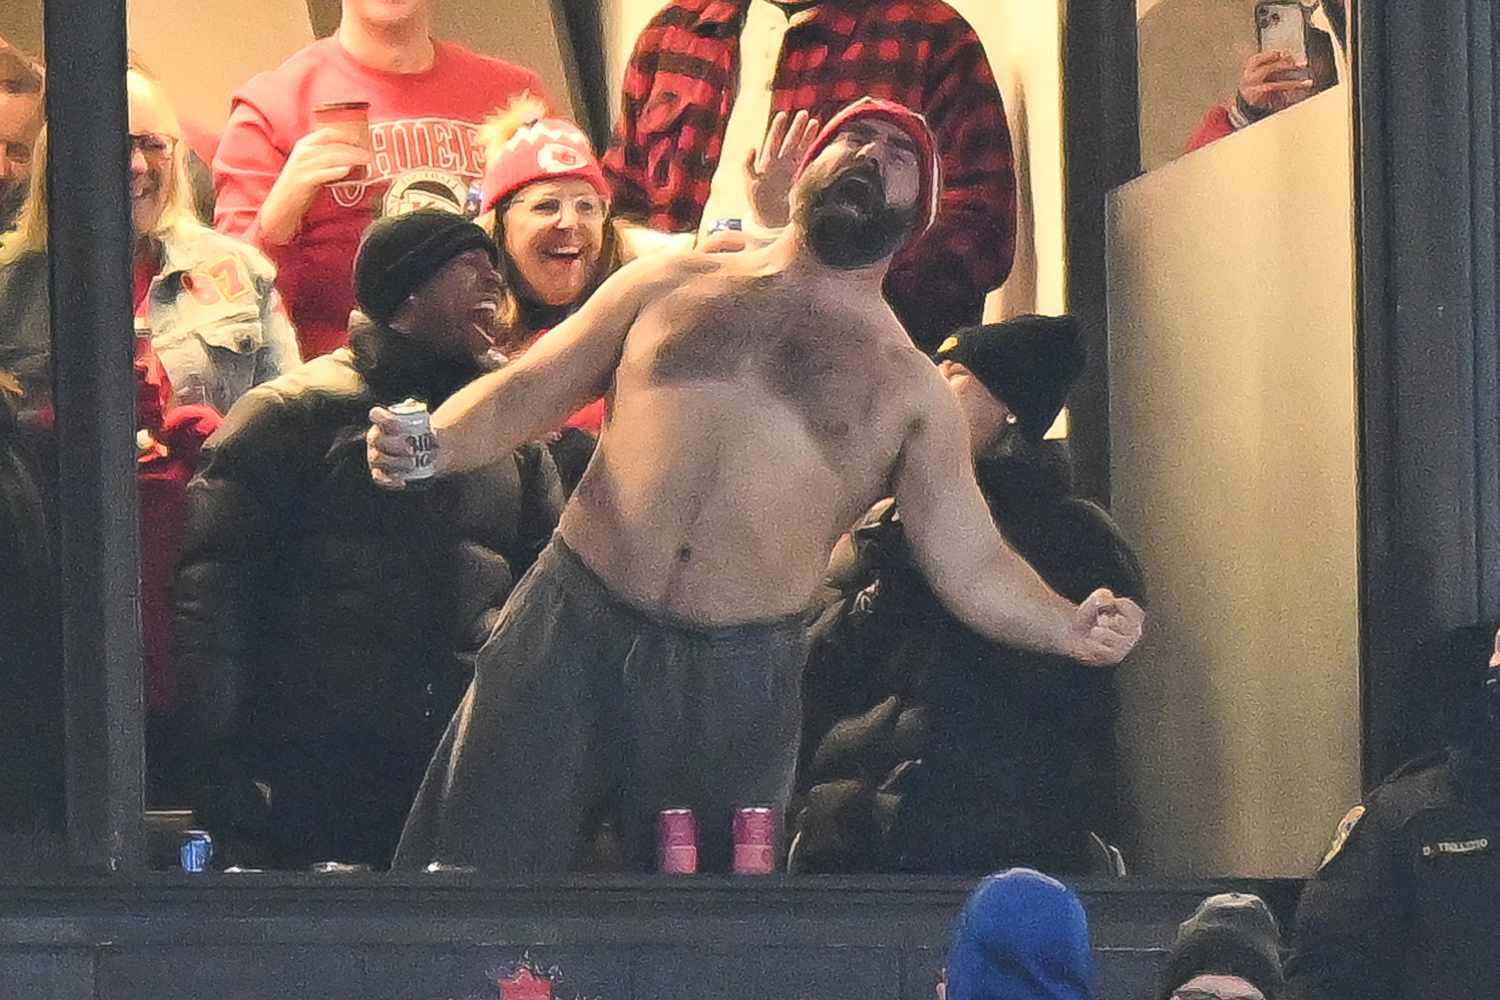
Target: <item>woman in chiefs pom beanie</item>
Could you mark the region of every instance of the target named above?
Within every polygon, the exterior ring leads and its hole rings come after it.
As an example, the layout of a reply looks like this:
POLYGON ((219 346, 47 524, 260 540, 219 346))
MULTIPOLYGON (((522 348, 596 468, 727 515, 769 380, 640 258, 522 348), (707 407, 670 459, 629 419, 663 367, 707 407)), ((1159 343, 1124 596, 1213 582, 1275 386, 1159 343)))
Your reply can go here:
MULTIPOLYGON (((513 358, 584 303, 601 282, 625 261, 611 210, 609 189, 588 138, 569 120, 546 117, 544 104, 524 94, 482 125, 479 136, 487 159, 480 195, 481 224, 490 229, 501 252, 500 268, 507 288, 497 318, 499 347, 513 358)), ((551 448, 569 493, 592 453, 593 439, 601 429, 605 406, 600 399, 571 418, 551 448)))

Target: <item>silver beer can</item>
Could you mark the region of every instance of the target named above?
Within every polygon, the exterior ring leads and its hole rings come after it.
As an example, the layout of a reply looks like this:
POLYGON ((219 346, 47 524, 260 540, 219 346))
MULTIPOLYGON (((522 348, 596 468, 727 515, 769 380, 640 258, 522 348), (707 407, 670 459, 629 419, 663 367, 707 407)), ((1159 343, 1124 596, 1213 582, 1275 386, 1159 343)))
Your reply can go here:
POLYGON ((435 473, 436 444, 431 425, 431 418, 426 404, 418 400, 409 398, 390 407, 390 411, 401 425, 403 437, 412 451, 415 466, 413 470, 398 477, 408 488, 420 488, 429 484, 435 473))

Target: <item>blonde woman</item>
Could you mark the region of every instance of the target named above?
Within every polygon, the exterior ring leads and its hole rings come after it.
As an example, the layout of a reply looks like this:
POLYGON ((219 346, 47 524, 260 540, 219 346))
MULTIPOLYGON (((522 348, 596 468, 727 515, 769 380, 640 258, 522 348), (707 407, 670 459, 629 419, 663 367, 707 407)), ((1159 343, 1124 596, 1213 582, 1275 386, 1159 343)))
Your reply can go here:
MULTIPOLYGON (((133 304, 139 331, 149 331, 150 345, 167 374, 178 402, 206 403, 223 413, 246 390, 300 363, 294 332, 274 288, 274 270, 264 257, 248 245, 208 229, 195 216, 187 165, 188 150, 177 118, 159 85, 137 67, 127 73, 130 125, 130 195, 135 271, 133 304)), ((14 231, 0 238, 0 369, 14 372, 32 402, 44 402, 50 394, 50 331, 48 314, 46 129, 35 146, 29 189, 14 231)))
MULTIPOLYGON (((479 223, 491 232, 500 251, 500 269, 506 290, 496 317, 497 345, 510 358, 520 355, 548 330, 581 306, 605 278, 627 259, 601 167, 586 136, 570 120, 547 117, 545 105, 535 97, 522 94, 482 124, 479 135, 487 163, 481 189, 479 223)), ((599 399, 574 415, 548 443, 567 492, 572 492, 591 457, 604 417, 604 402, 599 399)))
POLYGON ((10 230, 24 195, 33 144, 41 123, 41 85, 43 77, 40 65, 4 38, 0 36, 0 234, 10 230))
POLYGON ((501 347, 516 354, 582 304, 597 286, 622 263, 621 243, 611 214, 608 187, 588 139, 571 121, 548 117, 543 102, 525 94, 482 124, 479 136, 485 151, 486 171, 481 190, 481 224, 490 229, 501 252, 501 270, 507 290, 496 320, 503 330, 501 347))
MULTIPOLYGON (((273 287, 273 270, 261 255, 241 242, 206 229, 195 217, 186 170, 186 151, 177 120, 157 83, 134 67, 127 74, 130 138, 130 203, 135 271, 133 305, 138 329, 149 328, 150 336, 135 337, 138 463, 142 547, 141 604, 146 666, 149 800, 165 804, 176 768, 172 718, 177 704, 177 679, 171 663, 169 586, 182 532, 185 488, 196 468, 199 449, 218 424, 218 416, 249 388, 299 364, 295 336, 273 287)), ((22 423, 35 430, 43 484, 54 485, 50 459, 51 363, 47 240, 46 129, 35 146, 28 192, 14 231, 0 238, 0 375, 8 371, 21 389, 22 423)))

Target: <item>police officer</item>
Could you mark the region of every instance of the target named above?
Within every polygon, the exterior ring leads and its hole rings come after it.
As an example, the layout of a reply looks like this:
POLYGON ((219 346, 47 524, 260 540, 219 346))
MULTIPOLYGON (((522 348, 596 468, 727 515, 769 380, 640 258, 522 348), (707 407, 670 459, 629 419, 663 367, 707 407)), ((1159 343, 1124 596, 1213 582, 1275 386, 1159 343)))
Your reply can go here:
POLYGON ((1483 723, 1463 748, 1445 750, 1408 762, 1344 817, 1314 878, 1306 885, 1299 908, 1294 949, 1288 969, 1291 1000, 1470 1000, 1500 993, 1500 636, 1497 632, 1486 678, 1483 723))

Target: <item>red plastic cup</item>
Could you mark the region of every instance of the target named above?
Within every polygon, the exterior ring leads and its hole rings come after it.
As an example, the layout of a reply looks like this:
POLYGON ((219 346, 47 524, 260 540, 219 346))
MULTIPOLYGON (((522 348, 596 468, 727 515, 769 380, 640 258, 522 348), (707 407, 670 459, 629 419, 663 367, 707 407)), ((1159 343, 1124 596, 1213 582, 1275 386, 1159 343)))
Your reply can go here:
MULTIPOLYGON (((339 131, 342 141, 368 151, 372 150, 368 116, 370 103, 366 101, 336 101, 316 104, 311 108, 314 129, 329 128, 339 131)), ((367 175, 366 167, 354 167, 344 179, 349 180, 361 179, 367 175)))

